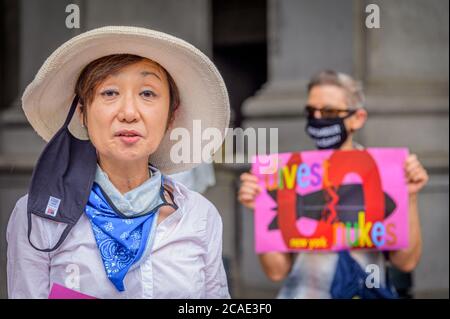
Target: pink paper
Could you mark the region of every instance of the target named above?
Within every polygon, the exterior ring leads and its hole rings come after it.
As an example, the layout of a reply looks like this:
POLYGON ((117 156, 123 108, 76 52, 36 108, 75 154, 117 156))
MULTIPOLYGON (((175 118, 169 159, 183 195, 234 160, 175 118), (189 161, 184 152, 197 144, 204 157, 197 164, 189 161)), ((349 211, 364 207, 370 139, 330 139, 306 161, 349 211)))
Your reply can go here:
POLYGON ((347 249, 394 250, 408 247, 408 195, 404 172, 404 163, 408 154, 407 148, 370 148, 364 151, 311 151, 255 156, 251 172, 258 177, 260 186, 265 190, 257 196, 255 203, 255 249, 257 253, 272 251, 294 251, 311 250, 334 251, 347 249), (348 167, 343 179, 336 185, 337 176, 342 167, 348 167), (272 187, 272 196, 266 189, 272 187), (332 206, 333 213, 329 206, 337 195, 332 206), (360 173, 352 172, 353 169, 360 170, 360 173), (271 171, 269 163, 274 164, 271 171), (344 189, 349 191, 343 195, 344 189), (278 222, 274 224, 275 216, 278 222))
POLYGON ((48 299, 97 299, 97 298, 84 294, 74 290, 70 289, 58 284, 54 283, 52 286, 48 299))

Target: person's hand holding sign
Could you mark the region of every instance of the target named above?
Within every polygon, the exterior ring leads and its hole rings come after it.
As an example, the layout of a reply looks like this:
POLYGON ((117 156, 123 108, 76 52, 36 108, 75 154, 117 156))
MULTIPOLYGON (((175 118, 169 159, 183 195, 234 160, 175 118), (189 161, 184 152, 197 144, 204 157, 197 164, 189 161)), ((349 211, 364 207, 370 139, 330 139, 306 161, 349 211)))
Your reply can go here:
POLYGON ((410 154, 405 162, 405 171, 408 187, 408 191, 410 195, 416 195, 427 183, 429 179, 428 175, 422 164, 419 161, 415 154, 410 154))
MULTIPOLYGON (((270 252, 266 253, 258 254, 263 269, 266 275, 273 281, 281 281, 287 276, 292 266, 292 257, 290 253, 274 252, 270 252)), ((241 204, 248 208, 253 210, 255 205, 255 198, 262 190, 258 182, 258 177, 250 173, 244 173, 240 175, 241 185, 238 194, 238 199, 241 204)))
POLYGON ((409 196, 409 232, 410 244, 408 248, 403 250, 393 251, 390 254, 390 259, 393 265, 405 272, 409 272, 413 270, 419 262, 422 251, 422 241, 418 208, 418 193, 427 183, 429 179, 427 172, 414 153, 408 156, 405 162, 405 175, 409 196))
POLYGON ((253 209, 256 197, 262 190, 258 183, 258 178, 254 175, 250 173, 244 173, 239 177, 242 183, 238 193, 238 199, 241 203, 243 205, 248 208, 253 209))

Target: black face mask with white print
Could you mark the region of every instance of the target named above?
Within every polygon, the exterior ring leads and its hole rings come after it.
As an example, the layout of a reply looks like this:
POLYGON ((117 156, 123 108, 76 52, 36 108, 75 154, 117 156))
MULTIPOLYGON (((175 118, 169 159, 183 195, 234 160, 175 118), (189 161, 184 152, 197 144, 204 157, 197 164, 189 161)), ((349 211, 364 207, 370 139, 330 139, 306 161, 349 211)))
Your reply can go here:
POLYGON ((352 111, 344 117, 340 117, 329 119, 317 119, 313 117, 308 117, 306 126, 305 131, 315 142, 316 147, 321 150, 326 149, 339 149, 344 143, 348 137, 348 133, 345 127, 344 120, 349 117, 353 115, 356 111, 352 111))

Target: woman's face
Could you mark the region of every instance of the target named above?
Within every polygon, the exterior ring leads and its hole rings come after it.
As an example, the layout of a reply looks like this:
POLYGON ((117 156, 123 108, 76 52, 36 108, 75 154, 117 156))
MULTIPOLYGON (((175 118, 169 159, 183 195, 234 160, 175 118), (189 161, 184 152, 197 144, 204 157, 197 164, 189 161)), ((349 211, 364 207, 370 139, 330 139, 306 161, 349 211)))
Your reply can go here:
POLYGON ((100 156, 111 160, 124 161, 148 160, 149 155, 157 149, 164 135, 168 118, 170 98, 168 81, 165 74, 158 65, 147 59, 128 66, 109 76, 96 87, 92 103, 87 106, 87 120, 86 124, 90 139, 100 156))

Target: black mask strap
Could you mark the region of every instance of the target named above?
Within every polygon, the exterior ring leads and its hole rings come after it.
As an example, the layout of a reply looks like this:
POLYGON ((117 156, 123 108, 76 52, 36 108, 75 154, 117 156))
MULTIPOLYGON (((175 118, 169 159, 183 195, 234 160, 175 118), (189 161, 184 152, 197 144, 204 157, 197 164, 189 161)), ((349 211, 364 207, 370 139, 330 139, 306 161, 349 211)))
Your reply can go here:
POLYGON ((64 241, 70 232, 74 225, 72 224, 67 224, 58 241, 55 245, 54 247, 50 248, 42 249, 37 247, 32 243, 31 239, 32 223, 32 219, 31 212, 29 211, 27 212, 28 218, 28 233, 27 231, 28 240, 31 246, 35 249, 44 252, 51 252, 59 248, 60 246, 64 241))

